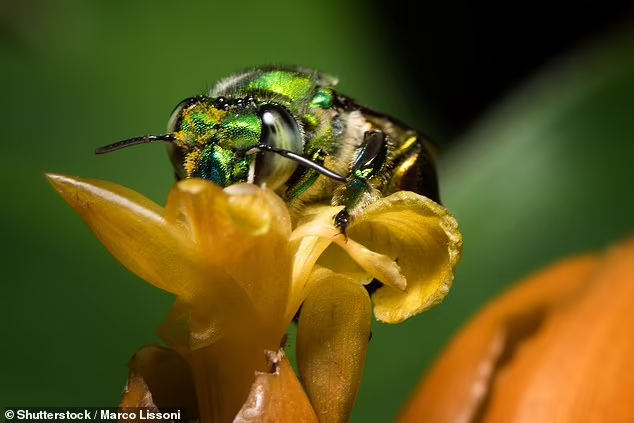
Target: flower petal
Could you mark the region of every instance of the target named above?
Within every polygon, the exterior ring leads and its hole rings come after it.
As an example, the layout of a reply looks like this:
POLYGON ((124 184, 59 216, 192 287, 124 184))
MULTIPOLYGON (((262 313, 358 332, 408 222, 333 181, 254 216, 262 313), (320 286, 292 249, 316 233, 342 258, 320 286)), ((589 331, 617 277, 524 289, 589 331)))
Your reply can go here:
POLYGON ((279 350, 276 354, 269 350, 267 357, 273 369, 271 372, 258 372, 248 397, 233 423, 270 423, 285 422, 308 423, 318 423, 318 420, 283 350, 279 350))
POLYGON ((280 344, 265 344, 263 335, 257 328, 247 331, 228 330, 225 337, 206 347, 192 351, 191 356, 192 373, 195 381, 201 421, 206 422, 225 422, 232 421, 241 408, 248 397, 252 385, 255 379, 256 372, 268 370, 263 351, 268 348, 278 348, 280 344))
POLYGON ((296 258, 293 271, 293 280, 305 283, 312 268, 321 254, 333 240, 333 236, 339 236, 338 232, 333 234, 332 227, 333 218, 343 207, 316 206, 307 208, 304 213, 305 218, 300 223, 292 233, 290 239, 293 244, 296 258))
POLYGON ((310 284, 312 287, 302 307, 297 330, 297 357, 299 370, 308 395, 321 423, 340 422, 347 422, 353 409, 360 383, 370 336, 371 316, 371 303, 367 291, 354 279, 331 272, 321 272, 318 280, 310 284))
POLYGON ((162 214, 163 209, 138 193, 116 184, 104 181, 77 178, 47 173, 48 180, 58 192, 80 215, 92 231, 114 257, 132 272, 141 278, 164 290, 179 295, 186 295, 190 288, 189 285, 194 277, 192 272, 197 266, 193 264, 196 260, 192 253, 191 243, 178 228, 167 223, 162 214))
MULTIPOLYGON (((266 366, 262 350, 277 349, 289 322, 282 320, 291 286, 291 257, 289 253, 290 217, 284 203, 273 193, 253 185, 233 186, 223 191, 206 181, 191 179, 177 185, 170 196, 166 213, 171 221, 182 221, 205 256, 229 278, 241 296, 231 291, 220 292, 214 279, 211 285, 186 304, 176 301, 169 320, 161 329, 162 338, 182 345, 182 326, 189 329, 189 355, 200 405, 200 413, 202 421, 230 421, 241 408, 253 383, 255 371, 264 371, 266 366)), ((186 353, 188 348, 178 348, 186 353)))
MULTIPOLYGON (((80 215, 104 245, 121 263, 138 276, 160 288, 177 295, 179 299, 177 303, 186 306, 177 313, 172 313, 172 317, 178 315, 178 321, 168 322, 166 326, 178 327, 186 331, 177 336, 173 331, 165 341, 176 350, 201 348, 214 342, 223 336, 228 322, 237 315, 252 316, 253 321, 258 321, 253 312, 251 301, 245 292, 225 271, 223 263, 214 263, 214 257, 206 257, 188 237, 182 226, 163 218, 163 209, 134 191, 109 182, 74 178, 58 175, 47 175, 50 182, 62 196, 80 215), (186 324, 179 324, 184 316, 186 324), (178 343, 169 343, 177 338, 178 343), (185 339, 188 343, 183 345, 185 339)), ((204 195, 211 193, 222 201, 226 194, 209 183, 205 183, 204 195)), ((169 197, 174 198, 183 185, 178 183, 169 197)), ((184 184, 185 192, 189 184, 184 184)))
POLYGON ((152 395, 142 376, 136 373, 131 373, 129 376, 128 381, 124 389, 124 393, 120 403, 119 408, 129 408, 140 407, 153 409, 157 409, 157 406, 153 403, 152 395))
POLYGON ((287 316, 293 317, 306 297, 309 288, 307 283, 317 261, 332 241, 329 230, 328 225, 332 226, 332 218, 342 207, 317 206, 307 209, 304 214, 304 221, 309 223, 300 224, 291 234, 291 252, 295 258, 293 265, 292 284, 293 284, 289 303, 287 307, 287 316))
POLYGON ((196 395, 190 367, 176 352, 156 345, 149 345, 139 350, 134 356, 129 364, 130 374, 120 405, 121 408, 130 407, 156 407, 160 409, 171 408, 183 410, 191 422, 198 418, 196 395))
MULTIPOLYGON (((370 277, 363 278, 365 283, 369 283, 374 278, 380 280, 386 285, 397 291, 405 291, 407 287, 407 280, 400 267, 394 259, 387 255, 378 253, 351 239, 345 240, 338 237, 334 242, 345 251, 356 264, 366 271, 370 277)), ((334 246, 330 249, 338 258, 331 261, 327 259, 334 257, 326 251, 322 259, 319 263, 334 270, 340 268, 339 273, 346 273, 342 268, 354 269, 354 265, 343 266, 344 260, 341 253, 334 246)), ((351 269, 352 275, 356 273, 351 269)))
POLYGON ((402 291, 386 286, 380 288, 373 296, 375 317, 379 320, 388 323, 398 323, 424 311, 441 302, 447 294, 451 286, 456 268, 461 258, 462 246, 462 237, 457 227, 457 222, 445 208, 427 198, 412 192, 401 191, 380 200, 368 206, 364 215, 355 221, 348 230, 348 236, 372 251, 392 258, 397 262, 407 282, 407 289, 402 291))
POLYGON ((316 236, 303 236, 292 242, 291 247, 291 251, 295 251, 295 259, 293 264, 292 283, 291 291, 289 300, 286 310, 286 320, 292 319, 295 315, 305 298, 309 289, 307 284, 311 273, 314 269, 316 261, 331 242, 329 239, 316 236))
POLYGON ((185 358, 190 359, 193 351, 209 346, 226 336, 228 331, 238 331, 242 333, 249 333, 256 329, 263 333, 259 324, 260 320, 256 315, 246 295, 239 289, 232 289, 225 291, 219 289, 223 284, 215 280, 209 290, 198 297, 194 303, 188 303, 179 298, 175 300, 169 315, 165 322, 157 329, 157 333, 166 344, 185 358))
POLYGON ((259 189, 256 201, 245 195, 232 194, 230 204, 237 219, 237 210, 248 210, 257 211, 261 209, 267 209, 270 215, 270 229, 265 236, 254 238, 247 249, 239 260, 234 260, 227 265, 228 273, 244 286, 248 293, 260 318, 272 323, 277 323, 277 330, 280 336, 285 332, 290 321, 285 316, 286 307, 291 294, 293 258, 289 241, 291 230, 291 220, 285 203, 272 191, 259 189))
POLYGON ((285 205, 278 196, 269 190, 262 189, 252 184, 235 185, 223 190, 210 182, 198 179, 189 179, 179 183, 170 195, 166 209, 166 215, 171 222, 178 216, 184 221, 196 244, 203 250, 205 257, 227 273, 246 293, 261 319, 276 323, 281 334, 286 328, 282 322, 291 287, 291 273, 292 259, 288 245, 291 229, 290 216, 285 205))
MULTIPOLYGON (((211 258, 222 262, 225 257, 233 257, 240 254, 241 250, 234 249, 243 245, 241 238, 253 238, 268 233, 273 221, 272 208, 279 208, 275 199, 267 192, 251 184, 243 184, 230 187, 224 190, 209 181, 194 178, 180 181, 170 193, 165 212, 166 220, 172 223, 182 220, 195 244, 204 250, 220 254, 220 258, 215 255, 211 258), (233 243, 232 248, 227 248, 227 242, 233 243)), ((275 221, 285 230, 290 231, 290 222, 284 222, 284 214, 280 217, 275 216, 275 221)))
POLYGON ((312 241, 311 261, 304 265, 304 269, 311 267, 317 259, 320 265, 331 269, 337 273, 344 274, 359 280, 363 283, 368 283, 374 278, 381 280, 386 284, 400 290, 406 290, 406 281, 397 263, 390 257, 372 251, 350 238, 346 239, 339 229, 333 225, 333 217, 341 207, 330 207, 323 210, 312 220, 300 226, 293 232, 292 239, 303 239, 300 249, 309 250, 306 244, 312 241), (343 254, 336 246, 329 247, 330 243, 335 243, 344 249, 347 254, 343 254), (319 240, 314 241, 316 236, 319 240))

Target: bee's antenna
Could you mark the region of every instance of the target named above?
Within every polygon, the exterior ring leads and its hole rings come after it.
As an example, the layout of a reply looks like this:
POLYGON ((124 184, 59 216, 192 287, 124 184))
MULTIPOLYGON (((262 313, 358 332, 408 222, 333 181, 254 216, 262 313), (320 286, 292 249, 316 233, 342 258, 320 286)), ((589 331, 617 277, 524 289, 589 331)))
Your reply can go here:
POLYGON ((130 146, 154 142, 155 141, 159 141, 172 142, 176 140, 174 136, 170 134, 155 136, 157 135, 147 135, 124 140, 102 147, 96 149, 94 154, 103 154, 122 149, 130 146))
POLYGON ((331 170, 300 155, 290 151, 273 147, 264 143, 259 145, 254 149, 274 153, 294 161, 298 163, 338 182, 345 183, 347 182, 346 178, 331 170))

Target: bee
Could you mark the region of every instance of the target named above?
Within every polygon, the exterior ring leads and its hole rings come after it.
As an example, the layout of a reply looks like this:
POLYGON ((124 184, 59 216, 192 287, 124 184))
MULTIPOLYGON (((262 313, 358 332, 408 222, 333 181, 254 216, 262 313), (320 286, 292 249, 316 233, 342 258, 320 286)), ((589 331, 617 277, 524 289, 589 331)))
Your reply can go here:
POLYGON ((307 205, 325 204, 344 207, 333 219, 335 224, 345 236, 347 226, 370 204, 396 191, 405 190, 416 192, 440 203, 433 144, 419 132, 340 93, 335 89, 337 78, 312 70, 298 67, 260 67, 245 72, 237 73, 218 82, 208 94, 186 98, 172 112, 166 134, 131 138, 97 149, 96 154, 107 153, 134 145, 160 141, 166 142, 177 180, 194 177, 209 180, 222 187, 238 183, 253 183, 274 190, 288 205, 293 219, 298 220, 307 205))

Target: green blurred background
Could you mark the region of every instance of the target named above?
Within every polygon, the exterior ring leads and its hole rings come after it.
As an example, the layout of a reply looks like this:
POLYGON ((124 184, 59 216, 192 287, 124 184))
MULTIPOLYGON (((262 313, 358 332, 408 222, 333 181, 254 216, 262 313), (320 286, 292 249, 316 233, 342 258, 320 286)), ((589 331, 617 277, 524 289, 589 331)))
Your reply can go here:
MULTIPOLYGON (((634 33, 622 26, 603 30, 550 55, 539 71, 525 67, 521 85, 506 82, 507 89, 481 103, 477 113, 456 115, 455 127, 447 107, 419 95, 418 87, 439 85, 430 76, 429 65, 440 75, 448 72, 459 88, 473 68, 443 70, 443 63, 427 62, 423 47, 392 32, 399 26, 380 25, 382 16, 397 16, 399 12, 328 0, 316 4, 279 0, 262 3, 188 1, 184 2, 47 0, 0 3, 1 110, 3 145, 0 161, 2 205, 0 215, 4 247, 0 256, 1 308, 0 406, 115 406, 127 377, 127 361, 137 348, 158 339, 152 332, 168 312, 171 298, 131 275, 104 250, 74 213, 44 181, 44 171, 110 180, 131 187, 162 204, 173 180, 163 145, 150 145, 96 157, 93 148, 124 138, 163 131, 172 108, 181 100, 204 89, 218 79, 243 68, 264 63, 299 64, 339 75, 341 91, 422 129, 447 145, 440 166, 443 201, 458 217, 465 239, 465 255, 450 296, 442 306, 399 326, 376 325, 353 422, 385 422, 393 418, 426 367, 461 324, 491 297, 527 273, 559 258, 579 252, 602 249, 630 234, 634 226, 634 118, 634 33), (424 64, 419 69, 411 64, 416 57, 424 64)), ((474 99, 465 93, 465 103, 474 99)))

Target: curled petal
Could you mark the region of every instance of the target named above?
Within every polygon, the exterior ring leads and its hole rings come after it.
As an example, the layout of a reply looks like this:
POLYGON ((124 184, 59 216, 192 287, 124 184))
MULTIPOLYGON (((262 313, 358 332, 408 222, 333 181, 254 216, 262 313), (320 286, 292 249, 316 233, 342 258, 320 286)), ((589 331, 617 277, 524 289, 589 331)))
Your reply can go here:
POLYGON ((305 211, 306 220, 310 223, 300 224, 297 229, 293 231, 290 238, 291 242, 291 251, 294 255, 295 259, 293 265, 291 300, 287 307, 287 316, 294 316, 302 302, 303 302, 309 289, 307 283, 315 264, 322 254, 332 242, 328 226, 332 226, 332 217, 343 208, 341 207, 319 207, 309 208, 305 211))
MULTIPOLYGON (((381 281, 386 285, 398 291, 405 291, 407 287, 407 280, 397 262, 388 255, 375 252, 360 244, 351 239, 346 240, 341 238, 337 238, 336 244, 344 249, 352 259, 372 277, 381 281)), ((325 260, 320 264, 328 266, 325 260)), ((372 280, 368 278, 367 282, 372 280)))
POLYGON ((321 280, 311 283, 311 289, 302 307, 297 332, 297 357, 299 370, 307 392, 321 423, 340 423, 347 422, 351 414, 360 384, 370 335, 371 317, 371 303, 367 292, 363 286, 353 279, 330 272, 322 272, 318 275, 321 280))
MULTIPOLYGON (((169 194, 164 214, 167 222, 174 225, 180 224, 186 228, 188 234, 195 245, 202 250, 209 251, 214 247, 214 243, 233 233, 229 232, 234 230, 227 212, 227 198, 222 189, 215 185, 199 179, 186 179, 176 184, 171 190, 169 194)), ((216 261, 215 255, 209 258, 216 261)))
POLYGON ((305 244, 316 237, 321 240, 328 240, 324 242, 313 241, 312 257, 319 258, 318 262, 322 266, 329 268, 338 273, 344 274, 367 283, 374 278, 378 279, 398 290, 405 290, 407 283, 399 265, 388 255, 378 253, 357 242, 351 237, 347 239, 332 223, 333 211, 341 208, 330 208, 320 213, 319 217, 297 228, 293 233, 293 240, 305 237, 302 241, 302 247, 306 248, 305 244), (341 250, 335 247, 327 248, 332 242, 344 249, 347 254, 342 254, 341 250))
POLYGON ((80 215, 92 231, 113 256, 132 272, 141 278, 164 290, 179 295, 187 295, 198 266, 189 241, 183 232, 163 219, 163 209, 148 199, 133 191, 119 185, 103 181, 76 178, 53 174, 46 174, 48 180, 58 192, 80 215))
MULTIPOLYGON (((171 223, 175 223, 180 219, 188 229, 193 241, 203 250, 214 253, 211 258, 221 261, 228 257, 241 254, 241 250, 234 250, 244 244, 243 239, 257 237, 268 233, 272 220, 270 202, 264 191, 255 186, 245 184, 231 187, 225 190, 207 181, 195 178, 181 181, 172 190, 169 195, 165 212, 166 220, 171 223), (229 249, 227 243, 231 244, 229 249)), ((290 224, 281 226, 286 229, 290 224)))
POLYGON ((227 187, 224 191, 229 195, 229 213, 236 225, 241 225, 240 228, 245 232, 255 235, 258 230, 255 228, 263 228, 265 224, 272 226, 286 238, 290 238, 291 226, 291 218, 285 203, 271 190, 259 188, 258 186, 251 184, 239 184, 227 187))
POLYGON ((445 208, 427 198, 411 192, 400 191, 369 205, 363 217, 358 219, 348 230, 348 236, 363 245, 369 250, 389 257, 397 262, 407 282, 407 289, 402 291, 389 286, 382 287, 373 295, 375 317, 379 320, 388 323, 398 323, 424 311, 441 302, 447 294, 452 284, 456 267, 460 261, 462 250, 462 237, 457 227, 457 222, 445 208))
POLYGON ((318 420, 299 382, 296 377, 290 364, 283 351, 283 349, 276 353, 269 351, 266 356, 273 371, 269 372, 258 372, 248 397, 242 408, 234 420, 234 423, 270 423, 285 422, 308 423, 318 423, 318 420))

